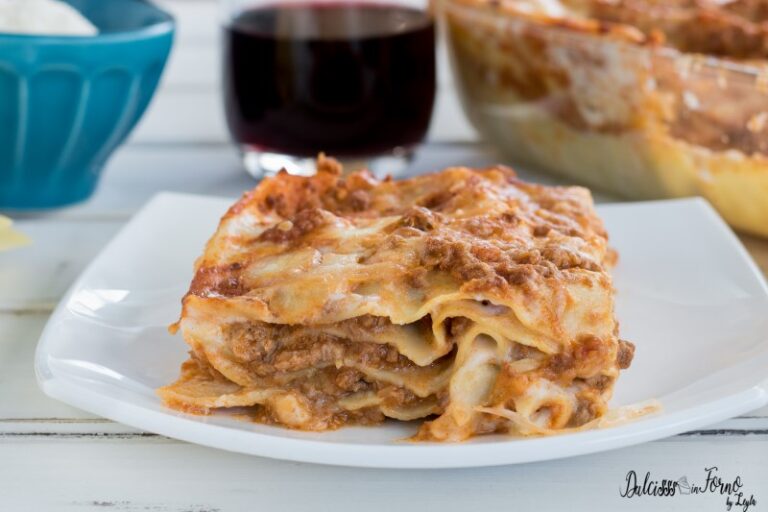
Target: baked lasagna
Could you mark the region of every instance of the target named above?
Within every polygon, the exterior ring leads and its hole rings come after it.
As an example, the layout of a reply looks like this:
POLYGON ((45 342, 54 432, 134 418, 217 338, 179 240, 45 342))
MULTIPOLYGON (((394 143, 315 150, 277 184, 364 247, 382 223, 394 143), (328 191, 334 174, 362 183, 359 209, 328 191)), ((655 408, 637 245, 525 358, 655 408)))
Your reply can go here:
POLYGON ((703 195, 733 227, 768 237, 768 0, 441 0, 457 81, 466 113, 477 129, 509 159, 565 176, 571 180, 634 199, 703 195))
POLYGON ((547 434, 591 425, 604 415, 618 372, 629 366, 635 347, 619 338, 609 269, 614 256, 587 189, 576 187, 549 187, 521 182, 508 167, 473 169, 457 167, 401 181, 378 180, 364 170, 344 176, 338 162, 321 156, 315 176, 301 177, 283 173, 265 180, 228 210, 195 266, 195 274, 173 331, 179 330, 192 350, 176 382, 158 391, 167 406, 201 415, 232 407, 256 421, 319 432, 350 424, 374 425, 386 419, 423 421, 416 439, 457 442, 484 433, 547 434))

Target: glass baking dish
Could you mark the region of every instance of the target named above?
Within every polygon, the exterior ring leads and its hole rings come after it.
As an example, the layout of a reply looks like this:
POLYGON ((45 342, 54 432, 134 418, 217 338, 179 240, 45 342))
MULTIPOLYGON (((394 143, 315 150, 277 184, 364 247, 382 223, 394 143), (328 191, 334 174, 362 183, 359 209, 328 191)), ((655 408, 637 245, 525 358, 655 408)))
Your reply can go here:
POLYGON ((655 42, 629 27, 541 14, 524 7, 536 1, 442 0, 441 10, 463 109, 480 134, 512 161, 564 176, 577 182, 628 198, 641 199, 698 195, 707 198, 733 227, 768 237, 768 61, 741 62, 679 51, 655 42))

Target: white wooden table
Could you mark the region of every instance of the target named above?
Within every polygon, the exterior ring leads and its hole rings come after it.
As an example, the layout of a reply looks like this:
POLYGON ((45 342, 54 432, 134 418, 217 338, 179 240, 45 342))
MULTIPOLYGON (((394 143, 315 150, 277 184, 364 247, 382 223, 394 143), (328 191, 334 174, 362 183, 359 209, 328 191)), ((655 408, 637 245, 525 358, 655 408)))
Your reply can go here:
MULTIPOLYGON (((551 509, 630 510, 727 510, 725 497, 713 493, 693 496, 623 498, 620 493, 629 470, 661 480, 687 476, 689 482, 703 483, 707 468, 715 465, 724 481, 740 477, 747 494, 754 494, 757 503, 748 510, 768 510, 768 407, 702 430, 613 452, 536 464, 469 470, 415 471, 362 470, 289 463, 228 453, 183 443, 96 418, 45 397, 37 388, 32 369, 33 352, 40 333, 54 305, 92 257, 144 202, 160 190, 235 196, 254 184, 241 170, 234 151, 229 147, 219 106, 215 2, 207 0, 166 0, 163 4, 178 15, 179 31, 174 52, 159 93, 137 131, 110 163, 96 196, 83 205, 47 214, 17 216, 19 228, 32 237, 34 245, 0 255, 0 511, 96 510, 101 511, 363 510, 423 510, 433 507, 445 510, 547 510, 551 509)), ((413 170, 430 170, 452 163, 481 164, 495 160, 495 155, 478 144, 458 108, 446 70, 442 68, 439 99, 429 143, 420 153, 413 170)), ((768 264, 768 243, 747 239, 750 250, 763 265, 768 264)), ((547 177, 526 175, 540 181, 552 181, 547 177)))

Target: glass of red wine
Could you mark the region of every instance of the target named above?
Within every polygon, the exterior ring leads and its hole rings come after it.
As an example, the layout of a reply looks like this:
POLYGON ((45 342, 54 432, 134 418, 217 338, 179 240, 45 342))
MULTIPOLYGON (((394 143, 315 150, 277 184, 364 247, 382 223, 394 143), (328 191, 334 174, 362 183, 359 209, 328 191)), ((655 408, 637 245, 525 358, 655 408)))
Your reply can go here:
POLYGON ((284 169, 296 174, 308 174, 314 171, 314 158, 321 151, 354 166, 364 164, 376 172, 396 174, 405 167, 428 129, 435 95, 435 24, 426 0, 256 0, 224 0, 223 89, 226 120, 232 137, 242 153, 245 167, 253 176, 260 177, 284 169))

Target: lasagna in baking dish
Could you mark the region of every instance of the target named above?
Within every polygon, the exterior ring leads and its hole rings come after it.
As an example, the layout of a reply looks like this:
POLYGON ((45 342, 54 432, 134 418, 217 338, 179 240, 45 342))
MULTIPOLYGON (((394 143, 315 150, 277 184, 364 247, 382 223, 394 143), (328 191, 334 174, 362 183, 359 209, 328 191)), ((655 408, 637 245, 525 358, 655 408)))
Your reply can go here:
POLYGON ((158 391, 171 408, 199 414, 233 407, 257 421, 318 432, 350 424, 377 424, 385 419, 424 420, 416 439, 456 441, 483 433, 546 434, 592 425, 605 413, 616 377, 632 361, 633 345, 618 338, 611 279, 607 271, 613 258, 603 225, 595 213, 589 191, 579 187, 549 187, 524 183, 508 168, 473 169, 458 167, 401 181, 377 180, 365 170, 344 176, 337 161, 320 156, 316 176, 300 177, 283 173, 265 180, 228 210, 199 260, 178 322, 171 329, 180 331, 192 350, 176 382, 158 391))
POLYGON ((691 196, 704 196, 735 228, 768 237, 768 11, 768 0, 440 0, 455 72, 465 112, 487 141, 494 144, 508 159, 565 176, 571 180, 634 199, 691 196))

